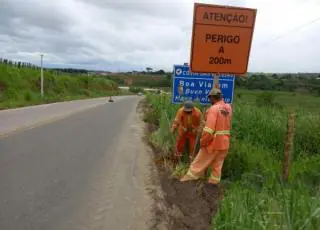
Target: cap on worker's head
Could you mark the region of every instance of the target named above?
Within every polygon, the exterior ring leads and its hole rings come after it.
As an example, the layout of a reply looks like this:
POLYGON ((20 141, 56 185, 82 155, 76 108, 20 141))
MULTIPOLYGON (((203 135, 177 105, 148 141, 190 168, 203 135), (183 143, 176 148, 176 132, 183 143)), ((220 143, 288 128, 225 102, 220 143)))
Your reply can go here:
POLYGON ((211 96, 220 96, 222 94, 220 89, 216 88, 213 88, 208 95, 208 97, 211 96))
POLYGON ((194 108, 194 105, 192 101, 186 101, 184 104, 184 110, 185 112, 189 112, 193 110, 192 109, 194 108))

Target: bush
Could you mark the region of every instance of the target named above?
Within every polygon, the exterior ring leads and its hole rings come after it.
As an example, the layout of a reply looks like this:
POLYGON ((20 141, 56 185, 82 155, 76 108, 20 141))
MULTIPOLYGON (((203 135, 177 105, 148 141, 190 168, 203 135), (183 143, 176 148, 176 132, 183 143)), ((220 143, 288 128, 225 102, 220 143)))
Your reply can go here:
POLYGON ((129 89, 130 92, 135 93, 139 93, 139 92, 143 93, 144 92, 143 88, 136 87, 132 87, 132 85, 129 89))
POLYGON ((19 94, 18 94, 17 90, 16 90, 12 88, 8 88, 4 93, 4 96, 5 100, 17 100, 19 98, 19 94))
POLYGON ((256 104, 259 106, 274 106, 275 104, 275 94, 271 92, 263 92, 259 94, 256 99, 256 104))
POLYGON ((32 101, 33 97, 32 93, 30 91, 26 91, 28 92, 25 92, 24 96, 24 100, 30 102, 28 101, 32 101))

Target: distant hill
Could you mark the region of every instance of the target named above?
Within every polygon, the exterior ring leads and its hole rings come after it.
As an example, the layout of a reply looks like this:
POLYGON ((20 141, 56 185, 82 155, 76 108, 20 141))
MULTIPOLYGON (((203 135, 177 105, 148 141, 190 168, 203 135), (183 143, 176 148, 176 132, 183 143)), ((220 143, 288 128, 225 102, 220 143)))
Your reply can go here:
POLYGON ((61 73, 51 70, 44 70, 44 98, 41 98, 40 91, 40 71, 38 67, 34 66, 26 66, 1 63, 0 66, 0 109, 16 107, 33 104, 37 104, 82 98, 86 98, 103 96, 120 93, 119 92, 118 84, 113 81, 102 77, 94 76, 88 77, 88 75, 61 73))

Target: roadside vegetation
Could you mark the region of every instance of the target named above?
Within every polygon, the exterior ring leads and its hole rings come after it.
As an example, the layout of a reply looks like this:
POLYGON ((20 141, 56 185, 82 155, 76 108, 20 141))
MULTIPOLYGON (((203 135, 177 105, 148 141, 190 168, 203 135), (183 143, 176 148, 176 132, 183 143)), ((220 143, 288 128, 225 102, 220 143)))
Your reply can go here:
POLYGON ((41 99, 40 88, 40 69, 33 66, 24 66, 18 65, 0 64, 0 109, 5 109, 38 104, 70 100, 100 97, 112 95, 119 95, 120 91, 117 84, 113 81, 101 77, 91 76, 90 77, 79 74, 57 73, 56 71, 44 70, 44 97, 41 99))
MULTIPOLYGON (((296 92, 283 92, 253 91, 237 89, 235 93, 235 99, 233 104, 234 114, 232 129, 232 143, 230 151, 224 165, 222 183, 224 190, 217 214, 212 220, 213 229, 262 229, 306 229, 314 230, 319 229, 320 221, 320 97, 296 92), (282 169, 282 161, 284 153, 288 113, 293 111, 296 113, 296 125, 293 154, 289 171, 289 178, 286 183, 281 179, 282 169)), ((171 104, 170 96, 164 95, 148 95, 147 100, 150 107, 145 117, 145 121, 154 125, 154 131, 150 138, 151 143, 158 148, 161 148, 164 156, 171 156, 175 137, 168 130, 177 110, 178 106, 171 104)), ((172 174, 177 175, 184 174, 187 168, 187 162, 175 168, 172 174)))

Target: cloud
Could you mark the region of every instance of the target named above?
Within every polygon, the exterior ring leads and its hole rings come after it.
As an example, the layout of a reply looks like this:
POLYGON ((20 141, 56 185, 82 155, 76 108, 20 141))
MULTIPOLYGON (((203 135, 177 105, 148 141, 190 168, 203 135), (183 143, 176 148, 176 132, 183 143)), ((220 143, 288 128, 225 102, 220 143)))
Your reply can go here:
MULTIPOLYGON (((61 66, 103 69, 115 71, 122 70, 143 69, 148 66, 158 69, 171 70, 173 64, 189 62, 193 11, 193 1, 177 0, 59 0, 52 1, 34 0, 0 0, 0 56, 13 59, 29 61, 38 64, 40 52, 45 54, 45 63, 49 66, 61 66)), ((257 8, 258 12, 249 66, 249 71, 286 72, 309 71, 320 71, 317 62, 319 58, 320 48, 315 44, 320 34, 320 20, 296 30, 297 27, 317 18, 320 7, 316 0, 285 0, 281 1, 269 0, 215 0, 214 4, 222 4, 257 8)), ((208 0, 201 0, 205 3, 213 3, 208 0)))

